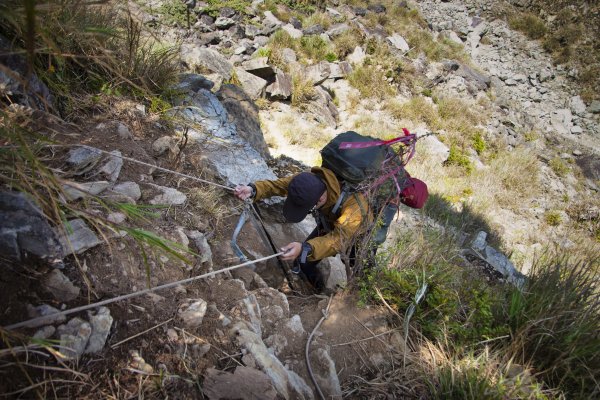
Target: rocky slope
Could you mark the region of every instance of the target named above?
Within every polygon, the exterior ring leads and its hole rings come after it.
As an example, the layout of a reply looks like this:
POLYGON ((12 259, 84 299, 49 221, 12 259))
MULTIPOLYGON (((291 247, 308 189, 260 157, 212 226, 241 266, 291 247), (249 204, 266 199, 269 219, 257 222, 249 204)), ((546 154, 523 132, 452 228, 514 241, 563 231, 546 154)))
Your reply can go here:
MULTIPOLYGON (((39 222, 41 213, 29 201, 2 195, 3 217, 17 222, 1 233, 10 257, 18 259, 25 253, 61 262, 37 267, 34 280, 22 279, 23 272, 12 264, 4 276, 2 301, 10 311, 2 315, 2 326, 85 303, 86 294, 91 302, 144 289, 148 279, 152 287, 239 263, 228 243, 242 207, 224 190, 206 204, 200 202, 215 188, 169 173, 169 169, 227 186, 276 176, 267 163, 270 151, 312 163, 316 151, 281 139, 282 119, 292 120, 296 130, 317 132, 326 139, 338 131, 353 128, 361 114, 370 114, 396 127, 400 123, 372 99, 354 100, 346 76, 367 59, 366 49, 357 45, 345 60, 300 63, 294 50, 284 52, 287 63, 302 71, 317 93, 301 110, 290 105, 294 78, 257 53, 279 27, 298 37, 321 35, 330 39, 353 26, 369 38, 384 42, 402 59, 412 43, 379 27, 367 27, 364 17, 387 12, 384 5, 372 4, 367 7, 332 6, 325 11, 340 21, 326 29, 315 25, 303 26, 297 21, 283 22, 255 2, 243 12, 227 7, 210 16, 208 4, 198 3, 192 11, 192 30, 169 27, 158 28, 166 38, 183 37, 182 58, 187 71, 178 88, 182 93, 172 114, 178 125, 175 132, 153 119, 140 104, 119 104, 112 115, 82 117, 78 127, 37 116, 37 131, 74 147, 46 154, 52 166, 61 171, 69 203, 79 204, 92 195, 101 199, 169 206, 142 226, 194 252, 188 265, 172 254, 160 254, 148 264, 128 250, 139 246, 130 232, 88 226, 84 221, 70 221, 73 231, 59 233, 39 222), (260 111, 254 102, 267 95, 270 108, 260 111), (209 213, 220 204, 227 209, 215 220, 209 213), (284 146, 269 148, 262 132, 284 146), (104 152, 75 146, 83 142, 104 152), (25 248, 38 237, 50 239, 25 248), (145 163, 128 162, 123 155, 145 163)), ((327 297, 315 296, 273 260, 206 280, 111 305, 73 318, 59 318, 24 331, 39 339, 56 339, 64 354, 56 357, 79 366, 78 383, 58 390, 71 398, 86 395, 207 398, 318 399, 318 387, 328 399, 357 396, 352 386, 357 376, 367 380, 392 370, 409 345, 389 322, 387 311, 377 308, 356 309, 355 293, 337 294, 329 307, 327 297), (316 386, 304 363, 307 339, 327 308, 330 316, 315 334, 309 357, 316 386)), ((527 143, 526 133, 534 130, 549 138, 547 143, 535 143, 543 161, 560 154, 582 166, 583 181, 562 181, 546 170, 544 183, 548 188, 538 207, 562 195, 597 194, 599 163, 599 104, 585 104, 570 87, 569 71, 554 66, 538 45, 509 30, 505 22, 477 14, 491 6, 491 2, 422 1, 405 7, 418 7, 435 35, 462 44, 473 60, 473 66, 452 59, 434 63, 417 56, 409 61, 438 91, 475 102, 491 97, 491 115, 484 129, 513 148, 527 143)), ((522 277, 508 258, 486 242, 485 232, 464 243, 465 267, 484 265, 494 277, 520 284, 522 277)), ((312 223, 297 227, 282 224, 276 203, 262 207, 262 215, 276 247, 307 234, 312 223)), ((267 256, 275 250, 260 240, 254 227, 247 223, 239 237, 241 250, 252 258, 267 256)), ((537 211, 517 215, 509 211, 496 216, 506 227, 508 240, 514 226, 532 225, 537 211)), ((347 270, 339 260, 331 259, 324 265, 330 289, 347 282, 347 270)), ((160 15, 152 12, 164 2, 130 4, 136 16, 152 26, 161 21, 160 15)), ((428 150, 440 169, 447 158, 448 147, 430 136, 428 150)), ((113 223, 132 222, 131 216, 92 206, 93 214, 113 223)), ((396 227, 439 224, 408 211, 396 227)), ((2 382, 4 393, 24 389, 20 380, 2 382)), ((424 388, 417 386, 398 389, 403 396, 421 396, 424 388)), ((282 174, 299 167, 282 159, 275 169, 282 174)), ((410 94, 401 88, 398 100, 406 100, 410 94)), ((415 130, 423 135, 428 129, 423 124, 415 130)), ((402 369, 408 382, 411 367, 402 369)), ((70 376, 67 369, 55 376, 70 376)))

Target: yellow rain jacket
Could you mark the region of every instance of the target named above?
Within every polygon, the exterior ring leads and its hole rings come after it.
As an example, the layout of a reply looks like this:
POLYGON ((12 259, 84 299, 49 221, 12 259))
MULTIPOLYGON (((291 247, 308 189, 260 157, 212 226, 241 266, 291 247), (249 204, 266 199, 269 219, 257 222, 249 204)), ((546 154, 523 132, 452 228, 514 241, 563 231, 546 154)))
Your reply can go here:
MULTIPOLYGON (((325 203, 319 210, 324 216, 332 230, 324 235, 308 240, 313 249, 312 254, 308 257, 308 261, 314 261, 329 257, 346 250, 356 235, 364 232, 372 220, 372 215, 365 197, 361 193, 349 194, 338 212, 338 217, 331 212, 341 193, 340 183, 332 171, 322 167, 312 167, 311 172, 321 178, 327 188, 327 199, 325 203)), ((270 180, 255 181, 256 189, 255 202, 273 196, 287 196, 288 185, 295 175, 272 181, 270 180)))

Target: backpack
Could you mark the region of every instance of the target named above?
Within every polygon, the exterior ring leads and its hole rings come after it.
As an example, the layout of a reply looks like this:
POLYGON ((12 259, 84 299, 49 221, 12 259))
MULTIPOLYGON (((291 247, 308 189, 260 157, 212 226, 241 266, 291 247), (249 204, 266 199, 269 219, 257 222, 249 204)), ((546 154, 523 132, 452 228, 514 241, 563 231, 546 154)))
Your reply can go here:
POLYGON ((376 213, 394 198, 398 200, 401 192, 409 176, 404 167, 414 154, 417 137, 405 128, 403 128, 404 135, 385 141, 351 131, 344 132, 338 135, 333 139, 320 151, 322 159, 322 167, 332 170, 341 182, 342 192, 332 211, 337 214, 349 193, 363 192, 370 198, 370 202, 376 213), (392 148, 393 144, 403 144, 397 148, 392 148))

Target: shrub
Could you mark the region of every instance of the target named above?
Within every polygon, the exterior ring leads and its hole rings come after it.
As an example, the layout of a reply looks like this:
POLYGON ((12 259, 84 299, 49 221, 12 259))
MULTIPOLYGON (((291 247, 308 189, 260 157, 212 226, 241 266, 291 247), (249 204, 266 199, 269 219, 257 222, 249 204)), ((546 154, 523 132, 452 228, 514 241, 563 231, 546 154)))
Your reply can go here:
POLYGON ((478 131, 473 135, 472 139, 472 143, 473 149, 478 153, 476 154, 480 155, 484 152, 486 148, 486 144, 482 134, 478 131))
POLYGON ((300 40, 300 50, 307 58, 318 61, 324 60, 330 53, 335 57, 333 53, 329 43, 324 40, 321 36, 315 35, 309 36, 303 36, 300 40))
POLYGON ((540 39, 546 35, 547 29, 543 20, 532 14, 527 13, 523 14, 519 14, 514 16, 509 19, 509 25, 513 30, 517 30, 522 32, 531 39, 540 39))
POLYGON ((168 0, 159 5, 158 12, 162 15, 162 19, 166 24, 173 25, 177 25, 181 27, 187 26, 187 12, 188 12, 186 4, 184 2, 177 0, 168 0))
POLYGON ((450 148, 449 155, 444 164, 451 165, 455 165, 460 167, 464 169, 467 174, 470 174, 474 168, 472 163, 468 156, 464 152, 458 145, 452 144, 450 148))
POLYGON ((339 59, 343 59, 348 55, 353 52, 356 46, 360 46, 363 42, 363 36, 357 28, 353 28, 348 30, 335 38, 333 42, 336 54, 339 59))

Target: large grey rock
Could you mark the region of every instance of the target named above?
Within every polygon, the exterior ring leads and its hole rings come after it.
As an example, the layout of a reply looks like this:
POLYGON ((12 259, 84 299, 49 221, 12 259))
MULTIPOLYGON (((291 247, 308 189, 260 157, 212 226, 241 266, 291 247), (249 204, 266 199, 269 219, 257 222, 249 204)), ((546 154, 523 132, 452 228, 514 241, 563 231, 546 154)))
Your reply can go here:
POLYGON ((333 257, 329 257, 321 261, 318 266, 324 278, 325 282, 325 287, 329 289, 335 289, 339 287, 345 287, 347 283, 346 267, 339 256, 333 257))
POLYGON ((68 359, 78 359, 84 352, 91 334, 92 330, 89 323, 77 317, 70 320, 67 324, 58 326, 57 333, 60 339, 60 352, 68 359))
POLYGON ((333 128, 337 127, 337 123, 339 115, 337 108, 328 92, 319 86, 315 87, 316 98, 309 102, 306 107, 309 114, 310 115, 319 122, 324 124, 333 128))
POLYGON ((342 61, 337 63, 330 63, 330 73, 329 78, 336 79, 344 78, 352 73, 353 69, 350 63, 346 61, 342 61))
POLYGON ((423 146, 425 154, 427 154, 427 158, 434 161, 440 165, 441 165, 448 159, 450 151, 449 147, 439 140, 437 136, 427 136, 419 140, 419 144, 423 146))
POLYGON ((79 296, 80 288, 76 286, 58 269, 54 269, 44 277, 42 281, 42 287, 52 294, 56 300, 63 302, 67 302, 75 299, 79 296))
POLYGON ((73 174, 80 175, 89 171, 96 166, 102 157, 102 153, 100 150, 88 147, 75 147, 70 150, 66 161, 67 167, 71 170, 73 174))
POLYGON ((329 62, 323 61, 316 64, 306 67, 304 73, 304 79, 311 81, 314 85, 318 85, 325 81, 330 75, 331 71, 329 62))
POLYGON ((306 35, 319 35, 323 33, 324 33, 324 29, 322 25, 318 24, 314 24, 304 29, 303 32, 306 35))
POLYGON ((352 64, 359 66, 363 65, 364 61, 366 58, 366 53, 362 47, 361 46, 357 46, 351 54, 347 56, 346 60, 352 64))
POLYGON ((251 99, 255 100, 259 98, 263 97, 267 84, 266 80, 259 77, 248 72, 241 68, 235 68, 236 75, 243 89, 248 94, 251 99))
POLYGON ((296 28, 291 24, 287 23, 281 28, 288 33, 293 39, 299 39, 303 37, 303 33, 302 30, 296 28))
POLYGON ((214 23, 217 28, 223 30, 228 28, 236 24, 236 22, 233 18, 218 16, 214 23))
POLYGON ((192 72, 202 72, 207 69, 222 76, 224 80, 229 80, 231 77, 233 66, 229 61, 218 52, 211 49, 198 47, 194 45, 186 44, 181 46, 181 58, 188 66, 192 72))
POLYGON ((173 188, 165 187, 160 186, 148 183, 149 185, 163 192, 150 200, 150 204, 157 205, 180 205, 184 204, 187 200, 187 196, 183 193, 173 188))
POLYGON ((100 169, 99 173, 107 179, 112 182, 116 182, 120 174, 123 164, 123 160, 121 152, 117 150, 113 150, 115 151, 111 151, 107 161, 100 169))
POLYGON ((265 30, 262 31, 266 34, 273 32, 276 28, 281 27, 283 24, 282 20, 281 22, 277 17, 275 17, 271 11, 265 11, 264 14, 263 25, 265 26, 265 30))
POLYGON ((459 76, 463 77, 467 81, 473 84, 477 89, 482 90, 486 90, 490 85, 491 81, 489 77, 483 74, 478 72, 466 65, 460 64, 459 68, 454 72, 459 76))
POLYGON ((73 182, 63 183, 63 191, 65 198, 69 201, 73 201, 90 196, 90 195, 94 196, 100 194, 110 186, 110 182, 106 181, 97 181, 93 182, 82 182, 84 183, 73 182))
POLYGON ((171 154, 176 155, 178 154, 180 150, 178 146, 178 141, 175 137, 171 136, 162 136, 154 141, 152 144, 152 148, 155 155, 158 156, 162 155, 168 151, 170 151, 171 154))
POLYGON ((349 25, 346 23, 340 23, 332 25, 325 33, 331 38, 334 38, 346 32, 351 29, 349 25))
POLYGON ((550 119, 551 126, 556 133, 564 135, 569 134, 572 127, 573 126, 572 121, 573 117, 570 109, 558 109, 552 111, 550 119))
POLYGON ((88 316, 92 331, 86 348, 84 353, 99 353, 104 347, 112 325, 113 319, 108 308, 104 307, 100 307, 95 313, 88 310, 88 316))
POLYGON ((242 63, 242 68, 246 71, 252 74, 262 78, 270 82, 274 79, 275 71, 271 65, 269 65, 267 57, 257 57, 242 63))
POLYGON ((98 237, 86 224, 82 219, 75 219, 67 222, 66 231, 67 229, 67 235, 61 234, 60 241, 64 250, 64 254, 81 254, 87 250, 101 244, 102 242, 98 237))
POLYGON ((480 231, 475 236, 471 243, 470 247, 475 253, 479 257, 489 264, 495 270, 501 274, 511 283, 520 288, 525 282, 525 276, 518 271, 507 257, 503 254, 487 244, 486 240, 487 236, 486 232, 480 231))
POLYGON ((290 98, 292 94, 292 90, 293 84, 291 76, 280 71, 278 71, 275 77, 275 81, 266 88, 266 92, 270 98, 278 100, 285 100, 290 98))
POLYGON ((173 87, 176 91, 191 92, 195 92, 201 89, 211 90, 214 86, 214 83, 202 75, 189 73, 184 73, 179 76, 179 83, 173 87))
POLYGON ((388 43, 396 49, 399 50, 404 53, 409 51, 410 47, 406 40, 403 37, 396 33, 395 32, 392 36, 388 36, 386 39, 388 43))
POLYGON ((179 305, 177 314, 179 319, 186 327, 191 329, 200 327, 202 323, 207 310, 208 303, 202 299, 187 299, 185 302, 179 305))
POLYGON ((588 114, 589 113, 596 114, 600 113, 600 101, 596 100, 594 100, 587 109, 588 114))
POLYGON ((53 314, 59 313, 59 310, 49 305, 43 304, 39 306, 34 306, 27 304, 28 317, 32 319, 40 317, 47 317, 37 322, 26 324, 26 328, 37 328, 45 325, 62 323, 66 321, 66 315, 53 316, 53 314))
POLYGON ((316 357, 316 363, 320 372, 315 374, 315 378, 319 384, 319 386, 327 399, 331 399, 342 400, 342 392, 334 361, 326 350, 322 348, 317 348, 313 353, 316 357))
POLYGON ((237 341, 238 345, 250 354, 254 360, 258 368, 264 372, 269 378, 277 393, 285 399, 313 399, 315 395, 303 388, 309 387, 297 375, 291 378, 290 373, 277 358, 269 352, 267 348, 258 335, 247 328, 244 322, 239 322, 234 324, 230 331, 232 337, 237 341), (304 383, 303 387, 297 384, 298 381, 304 383), (296 383, 294 386, 291 381, 296 383))
POLYGON ((296 52, 292 49, 288 48, 284 48, 281 52, 283 61, 287 64, 297 63, 297 57, 296 52))
POLYGON ((183 118, 203 127, 202 131, 190 129, 189 134, 192 143, 197 142, 203 147, 206 160, 225 182, 232 185, 245 184, 261 179, 276 179, 275 174, 270 170, 261 154, 245 140, 237 134, 237 125, 230 120, 228 113, 215 95, 208 91, 202 89, 197 92, 187 96, 181 103, 180 114, 183 118), (219 137, 218 141, 206 140, 214 136, 219 137))
POLYGON ((262 157, 266 159, 270 158, 268 147, 264 139, 263 133, 260 127, 259 115, 259 111, 256 105, 248 95, 238 87, 233 85, 223 85, 220 90, 216 94, 227 111, 229 118, 235 125, 237 129, 237 135, 248 142, 262 157))
POLYGON ((0 254, 9 260, 20 261, 23 256, 32 255, 52 262, 62 259, 63 255, 62 248, 58 236, 37 206, 22 193, 14 192, 0 191, 0 254))

